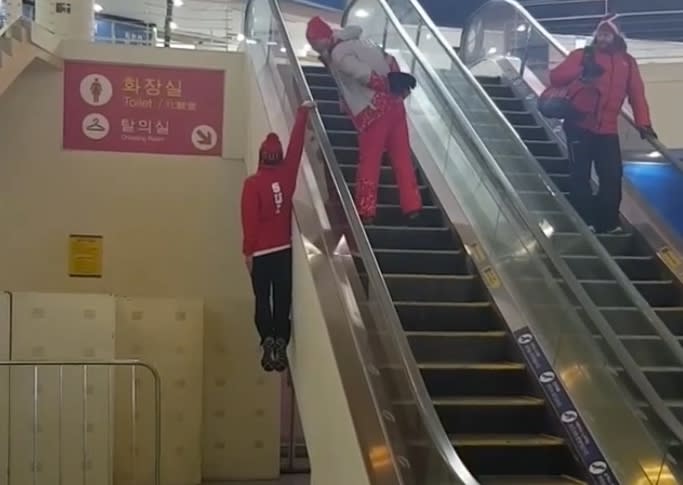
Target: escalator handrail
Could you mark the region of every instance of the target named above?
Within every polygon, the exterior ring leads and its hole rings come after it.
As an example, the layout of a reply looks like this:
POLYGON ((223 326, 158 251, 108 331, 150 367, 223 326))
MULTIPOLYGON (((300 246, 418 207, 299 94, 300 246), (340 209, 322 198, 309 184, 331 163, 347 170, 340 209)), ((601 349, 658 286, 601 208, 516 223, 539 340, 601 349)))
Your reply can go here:
MULTIPOLYGON (((534 29, 551 45, 560 53, 565 57, 569 55, 569 51, 534 17, 516 0, 489 0, 472 14, 466 22, 461 34, 461 45, 463 45, 462 41, 467 38, 467 34, 470 32, 473 19, 490 5, 501 3, 507 4, 514 8, 529 24, 534 29)), ((659 139, 648 135, 644 141, 650 144, 655 151, 659 152, 664 159, 678 168, 683 171, 683 162, 664 145, 659 139)), ((638 130, 634 119, 623 107, 620 114, 632 128, 638 130)))
MULTIPOLYGON (((325 130, 320 113, 317 109, 311 121, 342 206, 367 272, 370 287, 378 288, 379 304, 382 315, 388 319, 392 336, 396 344, 422 419, 433 442, 444 462, 460 485, 480 485, 471 474, 457 454, 442 426, 424 382, 390 295, 389 290, 383 277, 366 233, 358 215, 352 197, 325 130)), ((267 0, 275 13, 274 17, 281 31, 282 39, 290 63, 294 68, 295 84, 303 99, 313 101, 314 99, 292 45, 277 0, 267 0)), ((244 27, 245 36, 249 31, 248 27, 253 0, 247 0, 244 27)), ((400 460, 394 456, 391 462, 401 480, 402 474, 399 466, 400 460)))
MULTIPOLYGON (((385 0, 374 0, 379 3, 416 60, 427 73, 444 103, 463 128, 471 141, 484 160, 484 165, 491 173, 492 179, 512 205, 518 216, 534 237, 604 338, 629 376, 658 416, 678 440, 683 442, 683 426, 663 401, 585 290, 580 284, 565 261, 559 256, 539 227, 529 217, 528 212, 517 192, 452 96, 444 83, 406 32, 385 0)), ((603 246, 584 224, 580 223, 578 227, 580 232, 607 265, 627 294, 644 314, 661 337, 672 350, 675 357, 683 364, 683 348, 625 275, 603 246)), ((550 188, 552 183, 509 122, 498 109, 440 33, 428 15, 415 0, 408 0, 435 37, 478 92, 495 113, 502 119, 516 140, 523 145, 532 162, 538 166, 539 175, 550 188)), ((557 198, 571 217, 579 217, 561 193, 557 198)), ((358 0, 352 0, 343 16, 344 23, 358 0)))

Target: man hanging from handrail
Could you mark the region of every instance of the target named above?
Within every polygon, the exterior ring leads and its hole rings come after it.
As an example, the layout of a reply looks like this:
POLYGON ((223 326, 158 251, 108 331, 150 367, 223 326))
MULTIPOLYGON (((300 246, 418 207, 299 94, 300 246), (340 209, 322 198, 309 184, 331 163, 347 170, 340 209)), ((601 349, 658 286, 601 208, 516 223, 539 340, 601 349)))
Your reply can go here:
POLYGON ((415 86, 415 79, 412 75, 401 72, 395 59, 382 51, 377 45, 360 39, 363 30, 355 25, 336 32, 319 17, 313 17, 308 24, 306 34, 309 44, 319 54, 338 84, 346 110, 351 116, 358 134, 359 154, 359 164, 356 176, 355 199, 358 213, 365 224, 372 224, 376 215, 378 187, 383 153, 388 152, 398 186, 402 213, 411 220, 417 217, 422 208, 422 203, 411 154, 406 112, 403 100, 415 86))

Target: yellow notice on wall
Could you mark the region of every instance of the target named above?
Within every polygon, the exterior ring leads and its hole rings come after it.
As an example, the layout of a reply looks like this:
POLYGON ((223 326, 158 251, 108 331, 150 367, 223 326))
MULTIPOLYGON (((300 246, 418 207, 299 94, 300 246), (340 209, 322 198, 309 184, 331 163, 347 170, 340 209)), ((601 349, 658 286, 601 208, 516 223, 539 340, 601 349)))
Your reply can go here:
POLYGON ((667 266, 672 272, 677 273, 681 268, 682 261, 680 255, 674 250, 667 246, 660 249, 657 253, 659 257, 667 266))
POLYGON ((102 264, 103 238, 99 235, 78 235, 74 234, 69 236, 69 277, 99 278, 102 277, 102 264))

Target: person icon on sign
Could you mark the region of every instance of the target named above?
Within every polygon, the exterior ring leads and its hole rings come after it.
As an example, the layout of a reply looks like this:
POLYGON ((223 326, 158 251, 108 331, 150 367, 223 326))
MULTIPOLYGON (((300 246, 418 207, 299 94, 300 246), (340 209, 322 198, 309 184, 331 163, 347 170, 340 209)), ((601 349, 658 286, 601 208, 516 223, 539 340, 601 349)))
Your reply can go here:
POLYGON ((102 95, 103 87, 99 79, 99 78, 96 77, 91 84, 90 89, 91 94, 93 98, 93 102, 96 104, 99 104, 101 95, 102 95))

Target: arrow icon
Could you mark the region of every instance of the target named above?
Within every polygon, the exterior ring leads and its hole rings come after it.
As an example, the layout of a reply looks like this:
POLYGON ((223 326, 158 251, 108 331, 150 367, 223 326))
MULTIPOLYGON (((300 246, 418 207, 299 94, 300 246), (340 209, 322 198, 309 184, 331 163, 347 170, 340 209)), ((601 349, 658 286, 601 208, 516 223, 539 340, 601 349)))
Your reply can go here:
POLYGON ((213 138, 211 133, 207 130, 208 131, 201 130, 197 130, 197 133, 198 139, 197 143, 201 145, 208 145, 213 146, 213 138))
POLYGON ((218 144, 218 135, 215 129, 208 125, 199 125, 192 130, 191 139, 192 143, 197 150, 202 151, 208 151, 213 149, 218 144))

